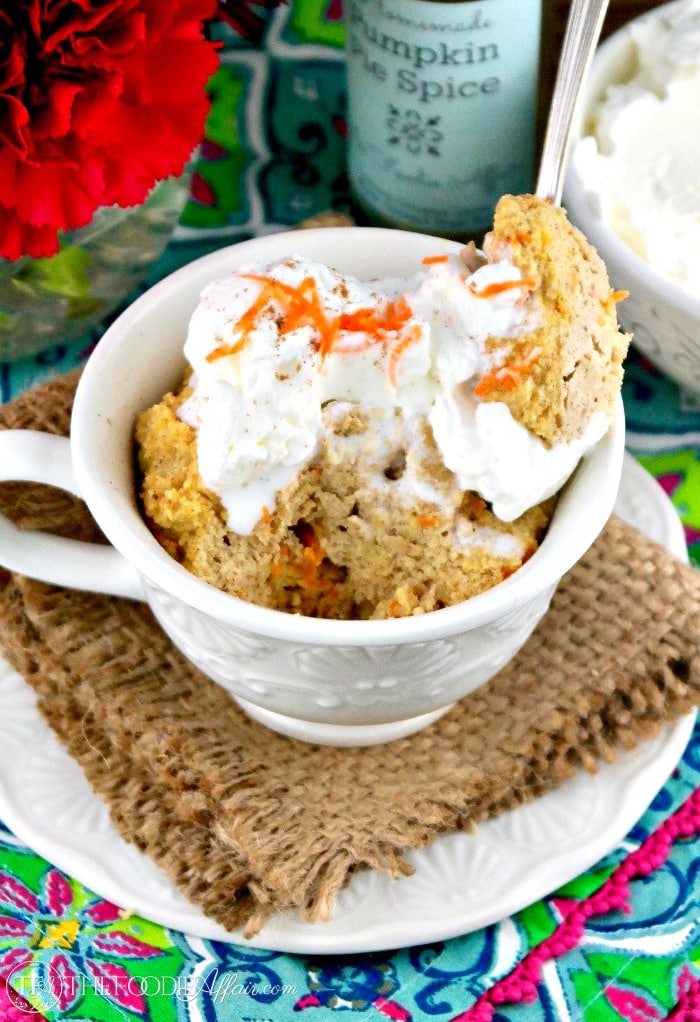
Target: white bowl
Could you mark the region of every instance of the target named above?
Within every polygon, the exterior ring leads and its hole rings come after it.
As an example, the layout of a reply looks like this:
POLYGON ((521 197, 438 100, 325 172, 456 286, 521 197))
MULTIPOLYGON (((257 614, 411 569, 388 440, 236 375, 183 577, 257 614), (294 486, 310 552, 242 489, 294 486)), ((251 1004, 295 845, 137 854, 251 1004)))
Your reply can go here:
MULTIPOLYGON (((700 299, 658 272, 631 249, 603 220, 573 158, 566 177, 563 202, 571 221, 578 226, 596 248, 606 264, 613 287, 630 291, 629 297, 617 305, 617 313, 622 329, 633 334, 633 344, 657 366, 684 388, 700 393, 700 299)), ((620 83, 630 78, 634 70, 634 46, 630 30, 630 24, 657 19, 679 7, 681 3, 675 2, 654 9, 617 30, 597 49, 578 109, 572 134, 572 155, 578 140, 588 133, 590 111, 611 83, 620 83)))
POLYGON ((329 228, 261 237, 205 256, 161 281, 129 307, 107 331, 84 370, 75 399, 70 440, 24 431, 0 433, 0 479, 30 479, 57 484, 82 495, 112 547, 98 547, 20 531, 0 519, 0 565, 53 583, 147 600, 160 624, 185 656, 228 691, 251 716, 283 734, 325 744, 360 745, 392 740, 421 729, 499 671, 524 644, 547 609, 558 582, 595 540, 612 511, 620 480, 624 443, 624 418, 620 399, 609 433, 585 456, 564 490, 545 539, 531 559, 503 583, 463 603, 420 616, 380 621, 335 621, 296 616, 256 606, 219 591, 189 573, 160 547, 143 521, 137 501, 133 462, 133 427, 136 414, 153 403, 177 383, 184 368, 182 348, 189 318, 206 283, 248 262, 269 262, 294 252, 363 278, 410 275, 425 255, 460 248, 454 243, 407 232, 366 228, 329 228))

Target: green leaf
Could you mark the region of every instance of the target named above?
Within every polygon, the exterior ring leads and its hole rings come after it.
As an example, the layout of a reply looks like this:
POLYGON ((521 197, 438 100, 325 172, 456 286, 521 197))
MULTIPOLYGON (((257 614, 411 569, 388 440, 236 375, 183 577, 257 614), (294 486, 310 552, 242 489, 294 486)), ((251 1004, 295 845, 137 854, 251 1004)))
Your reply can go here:
POLYGON ((30 259, 14 278, 28 288, 32 287, 67 298, 82 302, 89 299, 90 282, 88 272, 91 262, 91 256, 82 249, 74 245, 66 245, 55 255, 50 257, 30 259))
POLYGON ((2 310, 0 310, 0 332, 10 332, 15 328, 17 320, 17 316, 2 310))
POLYGON ((88 315, 99 309, 104 303, 102 299, 94 298, 88 296, 80 298, 70 298, 69 303, 69 318, 74 319, 88 315))

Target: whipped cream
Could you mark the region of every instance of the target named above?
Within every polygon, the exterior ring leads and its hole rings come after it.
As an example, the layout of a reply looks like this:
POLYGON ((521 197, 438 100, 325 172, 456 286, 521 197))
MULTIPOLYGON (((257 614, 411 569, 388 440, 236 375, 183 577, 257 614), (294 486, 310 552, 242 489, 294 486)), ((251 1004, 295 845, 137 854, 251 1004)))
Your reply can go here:
POLYGON ((435 407, 429 419, 438 446, 443 453, 445 465, 452 470, 461 489, 475 491, 491 503, 495 514, 504 521, 512 521, 531 507, 557 492, 566 481, 583 454, 606 433, 610 420, 601 413, 595 413, 582 434, 574 440, 547 448, 541 441, 513 418, 508 407, 500 402, 476 403, 464 387, 458 387, 435 407))
MULTIPOLYGON (((607 421, 594 422, 581 440, 549 449, 513 418, 505 404, 480 402, 473 391, 485 374, 501 369, 486 346, 488 337, 520 337, 537 326, 538 311, 528 299, 531 287, 511 261, 487 263, 471 274, 455 254, 420 267, 410 280, 364 282, 295 256, 268 266, 247 266, 208 285, 191 320, 184 350, 192 369, 192 392, 177 413, 196 429, 199 470, 205 484, 221 498, 232 530, 248 535, 263 515, 274 508, 276 492, 291 482, 317 451, 324 432, 323 409, 330 402, 351 402, 373 411, 386 427, 415 436, 415 423, 429 421, 444 464, 454 473, 460 489, 477 491, 503 520, 511 520, 561 487, 584 451, 606 431, 607 421)), ((441 501, 415 473, 408 472, 401 482, 407 505, 418 500, 441 501)))
POLYGON ((572 158, 600 215, 635 253, 672 281, 700 297, 700 0, 689 0, 670 8, 666 8, 628 26, 633 52, 633 72, 625 83, 611 85, 591 112, 589 134, 576 145, 572 158))

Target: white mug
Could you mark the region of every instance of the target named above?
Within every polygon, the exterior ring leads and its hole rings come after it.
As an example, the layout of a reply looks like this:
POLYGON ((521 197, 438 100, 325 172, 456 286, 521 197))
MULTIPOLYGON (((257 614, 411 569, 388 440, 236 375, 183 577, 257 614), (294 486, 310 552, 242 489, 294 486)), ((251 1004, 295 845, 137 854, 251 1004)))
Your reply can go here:
POLYGON ((217 251, 180 269, 136 300, 106 331, 84 369, 74 401, 70 439, 24 430, 0 432, 0 479, 49 483, 81 496, 112 546, 91 544, 19 529, 0 518, 0 565, 48 583, 147 601, 160 625, 186 657, 227 690, 252 717, 285 735, 322 744, 363 745, 403 738, 435 720, 460 699, 495 675, 524 644, 547 609, 558 582, 596 539, 612 511, 621 476, 624 441, 624 417, 620 398, 608 434, 586 455, 563 490, 546 537, 531 559, 503 583, 462 603, 419 616, 379 621, 335 621, 296 616, 254 605, 217 590, 190 573, 160 548, 140 513, 134 469, 133 432, 135 416, 177 385, 185 366, 182 350, 189 319, 206 284, 248 262, 269 262, 295 253, 362 278, 411 275, 424 256, 460 248, 454 243, 407 232, 368 228, 324 228, 262 237, 217 251))

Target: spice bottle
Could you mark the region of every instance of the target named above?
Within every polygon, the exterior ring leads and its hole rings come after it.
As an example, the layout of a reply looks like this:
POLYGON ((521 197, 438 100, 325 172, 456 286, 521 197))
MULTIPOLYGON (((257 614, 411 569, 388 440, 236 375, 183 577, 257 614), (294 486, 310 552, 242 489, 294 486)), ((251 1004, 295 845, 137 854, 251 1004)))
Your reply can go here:
POLYGON ((480 238, 491 225, 494 206, 501 195, 533 190, 539 131, 547 99, 541 94, 547 65, 543 58, 555 0, 469 0, 458 2, 430 0, 345 0, 349 140, 348 169, 353 196, 371 222, 458 238, 480 238))

